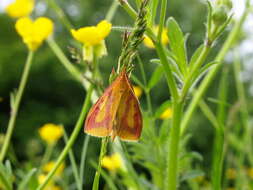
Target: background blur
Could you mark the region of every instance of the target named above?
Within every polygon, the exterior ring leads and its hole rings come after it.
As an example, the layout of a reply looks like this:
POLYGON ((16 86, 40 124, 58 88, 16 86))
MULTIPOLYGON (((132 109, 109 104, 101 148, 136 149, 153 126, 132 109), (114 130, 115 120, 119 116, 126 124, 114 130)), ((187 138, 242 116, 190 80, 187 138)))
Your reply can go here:
MULTIPOLYGON (((47 123, 63 124, 70 134, 78 117, 85 93, 81 85, 77 83, 59 62, 46 43, 37 51, 34 60, 17 119, 16 127, 12 141, 12 146, 15 146, 15 153, 21 162, 27 160, 36 155, 39 155, 43 153, 42 143, 38 137, 38 128, 47 123)), ((3 9, 9 2, 5 0, 1 0, 0 19, 0 133, 5 133, 10 111, 9 100, 10 93, 17 88, 26 58, 27 54, 26 46, 22 43, 21 39, 17 34, 14 28, 15 21, 6 15, 3 9)), ((191 54, 202 41, 204 37, 205 28, 204 23, 207 11, 205 6, 201 0, 170 0, 168 4, 168 11, 167 16, 173 16, 180 24, 184 33, 190 34, 187 46, 191 54)), ((76 0, 58 0, 57 3, 64 11, 72 23, 74 27, 78 28, 82 26, 94 25, 104 18, 113 0, 92 0, 88 1, 76 0)), ((197 111, 191 123, 192 137, 189 145, 189 149, 200 152, 204 157, 203 167, 210 164, 211 142, 213 130, 200 111, 197 111)), ((45 15, 53 20, 55 24, 54 38, 71 60, 68 48, 73 46, 73 39, 68 31, 63 27, 54 11, 49 8, 45 0, 37 0, 37 4, 34 12, 32 16, 35 17, 45 15)), ((252 44, 253 38, 248 35, 252 30, 252 19, 251 22, 246 22, 245 29, 242 34, 242 41, 236 50, 243 60, 245 70, 243 71, 242 78, 248 85, 247 92, 250 97, 253 93, 252 76, 252 44)), ((116 66, 118 57, 121 49, 121 33, 118 31, 112 31, 110 35, 106 40, 108 51, 108 56, 102 58, 99 63, 105 86, 108 84, 108 77, 113 66, 116 66)), ((163 78, 151 93, 153 106, 156 107, 169 98, 167 86, 163 78)), ((139 47, 141 56, 144 61, 145 69, 148 76, 152 73, 154 66, 149 60, 157 57, 154 50, 146 48, 143 44, 139 47)), ((114 26, 127 26, 132 24, 132 21, 120 6, 112 22, 114 26)), ((97 159, 99 151, 99 139, 92 138, 88 151, 88 159, 97 159)), ((77 159, 80 158, 81 147, 85 134, 81 133, 77 141, 74 146, 74 151, 77 159)), ((216 78, 206 96, 211 98, 213 94, 217 95, 217 84, 220 78, 216 78)), ((88 186, 92 184, 94 169, 87 165, 90 175, 85 175, 91 178, 85 181, 88 186)), ((222 36, 210 56, 210 60, 217 53, 225 35, 222 36)), ((231 84, 229 101, 233 102, 235 99, 232 75, 231 70, 231 84)), ((236 1, 234 7, 236 18, 243 8, 240 5, 240 1, 236 1)), ((229 52, 225 65, 232 61, 233 52, 229 52)), ((143 96, 140 100, 143 107, 147 107, 143 96)), ((138 67, 135 68, 135 74, 140 77, 138 67)), ((64 145, 61 140, 58 153, 64 145)), ((57 150, 54 156, 57 157, 57 150)), ((130 3, 134 4, 133 0, 130 3)))

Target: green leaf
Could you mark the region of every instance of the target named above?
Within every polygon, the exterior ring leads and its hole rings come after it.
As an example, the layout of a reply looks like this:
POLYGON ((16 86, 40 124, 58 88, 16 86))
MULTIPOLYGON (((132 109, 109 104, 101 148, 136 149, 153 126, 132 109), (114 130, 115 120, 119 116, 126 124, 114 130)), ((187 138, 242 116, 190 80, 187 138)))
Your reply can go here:
POLYGON ((38 169, 34 168, 29 172, 28 173, 28 174, 24 176, 24 177, 20 183, 19 187, 18 185, 18 190, 26 190, 28 185, 27 185, 37 170, 38 169))
POLYGON ((157 66, 150 79, 148 82, 147 88, 149 89, 147 90, 151 90, 160 80, 163 75, 163 67, 164 66, 161 65, 157 66))
POLYGON ((8 175, 8 171, 7 170, 2 163, 1 165, 0 163, 0 183, 4 188, 6 190, 12 190, 11 178, 12 177, 8 175))
POLYGON ((204 47, 203 43, 202 45, 201 45, 196 49, 191 58, 189 63, 190 69, 191 71, 191 69, 196 62, 200 55, 204 47))
MULTIPOLYGON (((116 185, 115 185, 113 180, 111 176, 109 176, 101 167, 101 174, 104 179, 106 182, 106 183, 111 190, 117 190, 117 189, 116 185)), ((93 167, 97 169, 98 169, 98 165, 92 160, 90 162, 93 167)))
POLYGON ((168 100, 166 101, 159 107, 158 108, 155 113, 155 118, 159 118, 159 117, 167 108, 171 107, 171 102, 172 101, 168 100))
POLYGON ((174 18, 170 17, 167 21, 168 35, 171 49, 177 59, 177 63, 183 75, 186 75, 187 69, 187 57, 185 43, 186 41, 182 31, 181 30, 178 24, 174 18))

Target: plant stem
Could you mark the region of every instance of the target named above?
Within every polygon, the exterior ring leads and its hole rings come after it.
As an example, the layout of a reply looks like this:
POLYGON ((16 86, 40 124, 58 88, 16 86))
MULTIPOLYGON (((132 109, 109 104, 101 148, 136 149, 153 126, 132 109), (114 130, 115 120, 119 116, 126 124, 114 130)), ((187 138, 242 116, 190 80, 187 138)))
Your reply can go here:
POLYGON ((197 72, 206 59, 211 49, 211 45, 205 45, 201 53, 193 67, 186 79, 185 81, 185 85, 183 86, 182 95, 182 99, 184 99, 187 95, 192 84, 194 79, 194 77, 197 72))
POLYGON ((49 46, 52 50, 63 65, 75 78, 78 81, 82 83, 83 79, 82 74, 77 68, 75 68, 65 55, 58 45, 54 40, 53 38, 49 38, 47 41, 49 46))
POLYGON ((83 122, 88 111, 91 97, 91 95, 93 91, 93 86, 90 86, 90 87, 87 92, 85 100, 83 105, 82 110, 80 114, 77 122, 75 126, 74 130, 71 135, 68 142, 67 143, 64 148, 57 160, 56 163, 52 169, 48 174, 44 182, 38 186, 36 190, 41 190, 45 188, 45 187, 53 176, 60 165, 64 160, 66 157, 70 149, 74 143, 83 125, 83 122))
POLYGON ((16 94, 14 94, 14 101, 12 106, 11 104, 11 114, 7 129, 7 132, 5 136, 4 143, 1 150, 0 157, 0 162, 3 162, 4 159, 8 149, 10 142, 10 140, 14 130, 16 119, 22 97, 27 81, 29 73, 31 66, 34 53, 31 51, 29 51, 28 55, 24 69, 21 79, 21 81, 18 90, 16 94))
POLYGON ((114 0, 111 6, 106 15, 105 19, 110 22, 114 16, 115 13, 119 5, 119 4, 118 0, 114 0))
POLYGON ((130 16, 131 17, 135 20, 136 20, 137 16, 137 15, 136 11, 132 8, 126 0, 118 0, 120 4, 130 16))
POLYGON ((47 163, 49 160, 52 154, 53 150, 55 144, 47 144, 47 146, 43 157, 40 165, 41 165, 42 168, 43 166, 43 165, 47 163))
POLYGON ((239 21, 236 23, 226 40, 215 60, 215 61, 219 62, 214 66, 213 66, 203 81, 198 89, 194 94, 193 98, 184 115, 181 125, 181 133, 182 135, 185 131, 192 115, 199 102, 216 75, 222 65, 222 61, 228 51, 234 43, 236 40, 241 30, 241 27, 247 16, 249 12, 248 10, 245 10, 239 21))
MULTIPOLYGON (((78 169, 74 155, 74 154, 71 148, 70 147, 69 153, 68 153, 71 164, 72 169, 76 183, 76 184, 78 190, 82 190, 82 184, 80 180, 80 175, 79 177, 78 169)), ((64 132, 64 140, 66 144, 68 144, 66 143, 70 140, 69 139, 65 130, 63 126, 62 127, 62 128, 64 132)))
POLYGON ((173 101, 173 111, 172 126, 170 130, 169 137, 169 147, 167 165, 167 180, 165 180, 165 189, 171 190, 175 190, 177 189, 178 167, 179 147, 180 139, 180 126, 181 118, 183 110, 183 102, 173 101))
POLYGON ((55 11, 58 16, 60 20, 65 26, 69 31, 70 33, 70 31, 73 27, 71 23, 68 19, 64 12, 63 11, 57 4, 55 1, 56 0, 47 0, 49 6, 55 11))
POLYGON ((99 158, 99 162, 97 170, 94 178, 92 190, 98 190, 99 188, 99 182, 101 171, 102 164, 102 160, 104 156, 106 153, 107 145, 110 137, 106 137, 102 139, 100 154, 99 158))
POLYGON ((170 91, 170 92, 173 98, 173 100, 178 100, 179 96, 178 91, 175 80, 174 78, 169 64, 167 58, 164 48, 161 43, 157 43, 155 44, 157 53, 164 68, 164 69, 166 76, 167 81, 170 91))
POLYGON ((142 77, 145 88, 144 89, 146 97, 146 99, 148 107, 148 111, 151 116, 152 114, 152 105, 151 101, 150 92, 149 90, 146 90, 147 85, 147 81, 145 72, 143 63, 139 55, 137 55, 138 62, 139 64, 142 77))
POLYGON ((162 33, 164 26, 166 14, 167 4, 167 0, 162 0, 161 5, 161 11, 159 23, 158 33, 158 37, 156 38, 158 38, 158 42, 161 43, 162 35, 162 33))
POLYGON ((215 134, 213 151, 213 155, 212 172, 211 180, 212 182, 212 189, 219 190, 223 189, 222 188, 222 176, 224 152, 224 130, 222 125, 221 125, 217 128, 215 128, 215 134))
POLYGON ((219 87, 219 100, 221 103, 219 104, 217 113, 218 125, 215 129, 215 134, 213 151, 212 172, 211 180, 212 184, 212 188, 216 190, 221 190, 222 188, 222 180, 224 153, 224 129, 226 118, 226 108, 224 103, 227 101, 228 89, 228 83, 227 85, 228 77, 228 69, 227 67, 223 67, 222 75, 219 87))
POLYGON ((80 180, 82 182, 80 182, 82 186, 84 183, 84 174, 85 164, 87 152, 89 142, 90 138, 90 136, 88 135, 86 135, 85 138, 83 145, 82 153, 81 156, 80 171, 80 180))

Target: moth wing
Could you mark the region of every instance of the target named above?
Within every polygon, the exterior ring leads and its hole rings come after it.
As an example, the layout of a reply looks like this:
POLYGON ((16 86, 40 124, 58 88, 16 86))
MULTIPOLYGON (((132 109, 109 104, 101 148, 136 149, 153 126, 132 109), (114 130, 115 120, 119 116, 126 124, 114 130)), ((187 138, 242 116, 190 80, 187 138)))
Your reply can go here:
POLYGON ((123 76, 119 76, 105 91, 104 93, 93 106, 90 110, 86 118, 84 131, 88 134, 93 136, 102 137, 111 135, 112 131, 113 123, 121 98, 122 95, 124 91, 124 86, 121 85, 122 77, 123 76))
POLYGON ((138 99, 135 95, 131 85, 128 80, 127 76, 126 75, 127 85, 128 87, 124 94, 122 95, 117 112, 116 125, 113 130, 114 130, 115 135, 120 137, 121 140, 130 141, 135 141, 139 140, 141 134, 142 128, 142 116, 140 108, 138 99))

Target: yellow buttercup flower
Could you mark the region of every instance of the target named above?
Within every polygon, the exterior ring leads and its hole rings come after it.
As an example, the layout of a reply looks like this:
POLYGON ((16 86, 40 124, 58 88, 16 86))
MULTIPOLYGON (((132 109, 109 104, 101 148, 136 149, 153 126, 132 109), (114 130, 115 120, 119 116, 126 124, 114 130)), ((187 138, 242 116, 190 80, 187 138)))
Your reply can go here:
POLYGON ((253 168, 248 168, 247 171, 248 176, 253 180, 253 168))
POLYGON ((42 43, 45 39, 46 39, 52 34, 53 30, 53 22, 48 18, 44 17, 40 17, 33 21, 29 18, 28 17, 24 17, 17 20, 15 27, 18 33, 22 38, 24 43, 27 45, 30 50, 35 51, 42 43))
MULTIPOLYGON (((169 43, 169 39, 167 35, 167 30, 165 27, 162 32, 161 41, 162 44, 165 45, 169 43)), ((149 48, 155 48, 155 46, 153 42, 149 37, 145 35, 144 38, 143 42, 145 43, 143 44, 149 48)), ((153 31, 155 34, 156 36, 158 33, 158 26, 155 26, 153 30, 153 31)))
POLYGON ((133 89, 136 96, 138 99, 142 94, 142 89, 138 86, 133 86, 133 89))
POLYGON ((25 17, 30 15, 34 7, 34 0, 15 0, 15 1, 11 3, 11 4, 6 7, 6 11, 9 16, 15 18, 25 17))
POLYGON ((235 169, 233 168, 228 168, 226 171, 226 175, 227 179, 235 179, 236 177, 236 173, 237 173, 235 169))
POLYGON ((49 123, 50 124, 46 124, 39 129, 39 134, 43 140, 44 140, 49 144, 53 144, 59 140, 63 135, 63 131, 62 126, 57 125, 49 123))
MULTIPOLYGON (((42 171, 46 173, 49 173, 52 169, 54 167, 55 163, 54 161, 51 161, 47 163, 42 167, 42 171)), ((57 175, 55 176, 60 176, 62 173, 65 167, 65 165, 63 162, 58 168, 59 169, 57 169, 55 174, 57 175)))
POLYGON ((111 171, 116 171, 118 169, 123 168, 123 162, 121 157, 119 153, 115 153, 110 156, 104 156, 102 160, 102 165, 105 169, 106 168, 111 171))
MULTIPOLYGON (((61 190, 62 188, 61 187, 54 184, 54 181, 50 180, 46 187, 45 186, 44 190, 61 190)), ((46 177, 46 175, 44 174, 40 174, 38 177, 38 183, 41 184, 45 181, 46 177)))
POLYGON ((110 23, 105 20, 104 20, 100 22, 95 26, 83 27, 77 30, 72 29, 71 31, 72 35, 75 39, 83 44, 83 59, 88 61, 92 61, 94 54, 98 57, 100 57, 107 54, 106 48, 104 40, 109 34, 111 30, 111 23, 110 23))
POLYGON ((160 116, 160 119, 164 119, 163 120, 172 118, 172 115, 173 113, 171 108, 167 108, 160 116))

